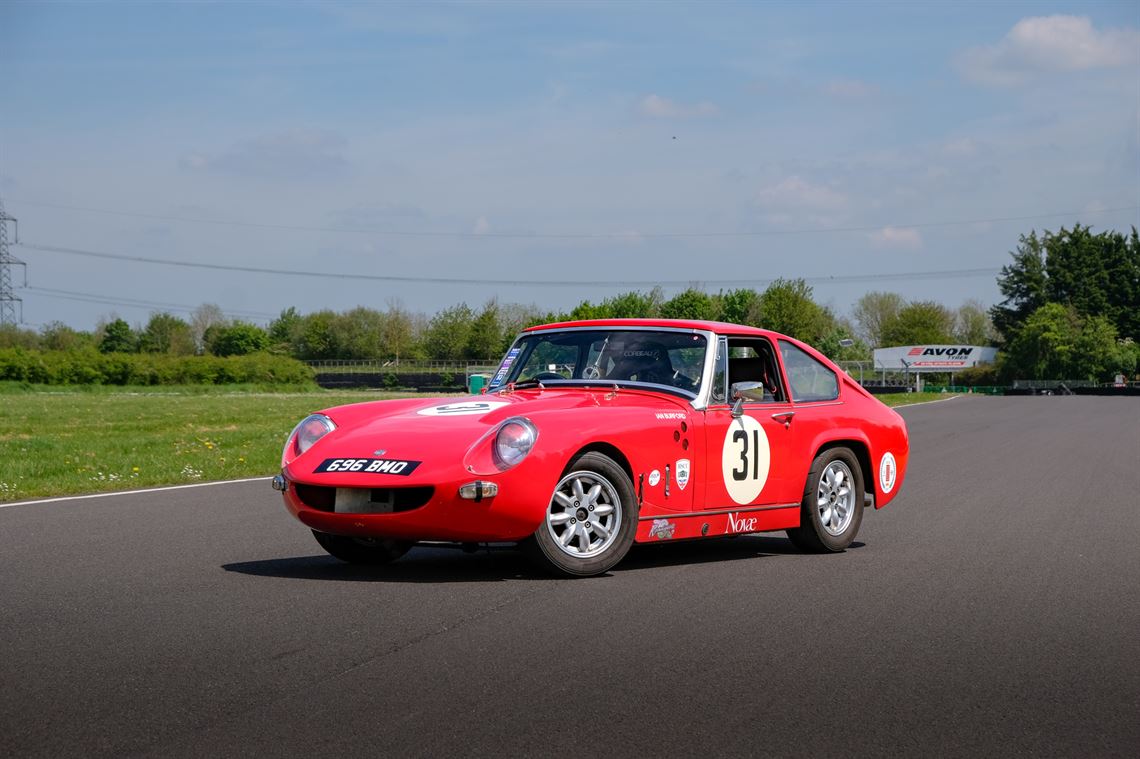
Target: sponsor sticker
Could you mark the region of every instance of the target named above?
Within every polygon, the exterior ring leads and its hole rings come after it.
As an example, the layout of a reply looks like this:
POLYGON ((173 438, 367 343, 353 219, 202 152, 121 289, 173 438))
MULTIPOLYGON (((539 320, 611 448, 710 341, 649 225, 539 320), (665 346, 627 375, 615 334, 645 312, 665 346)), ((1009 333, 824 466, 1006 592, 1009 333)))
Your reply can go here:
POLYGON ((683 491, 689 482, 690 478, 690 460, 686 459, 679 459, 676 463, 675 477, 678 488, 683 491))
POLYGON ((397 475, 404 476, 410 475, 423 462, 393 459, 373 458, 331 458, 325 460, 312 471, 316 473, 341 472, 354 472, 397 475))
POLYGON ((418 415, 431 416, 455 416, 484 414, 509 404, 503 401, 469 401, 426 408, 418 411, 418 415))
POLYGON ((896 481, 897 471, 897 467, 895 459, 892 453, 886 452, 883 456, 880 463, 879 472, 880 485, 883 492, 888 494, 892 491, 896 481))
POLYGON ((751 416, 743 415, 732 421, 727 430, 722 447, 722 474, 727 492, 736 503, 743 505, 752 503, 759 496, 765 485, 769 474, 771 459, 769 440, 761 424, 751 416))
POLYGON ((661 420, 683 420, 687 417, 684 412, 675 412, 669 411, 667 412, 656 412, 655 415, 656 419, 661 420))
POLYGON ((674 534, 676 525, 666 519, 654 519, 649 532, 649 536, 661 540, 667 540, 672 538, 674 534))
POLYGON ((520 352, 520 348, 512 348, 505 357, 498 370, 494 376, 490 384, 492 388, 502 383, 520 352))
POLYGON ((650 486, 654 486, 658 485, 661 479, 661 474, 659 470, 654 469, 650 473, 648 479, 648 483, 650 486))
POLYGON ((758 519, 755 517, 742 517, 735 513, 729 513, 724 535, 725 534, 745 533, 757 530, 758 519))

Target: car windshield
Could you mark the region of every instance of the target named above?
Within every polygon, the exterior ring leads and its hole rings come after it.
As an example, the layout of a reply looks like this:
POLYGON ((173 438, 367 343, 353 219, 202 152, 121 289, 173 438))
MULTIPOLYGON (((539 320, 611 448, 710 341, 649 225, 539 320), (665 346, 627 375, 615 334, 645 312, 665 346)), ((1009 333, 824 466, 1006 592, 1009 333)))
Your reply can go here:
POLYGON ((695 397, 701 384, 707 346, 705 335, 688 331, 600 329, 543 330, 521 336, 507 354, 491 382, 490 390, 512 383, 519 384, 534 381, 547 385, 561 384, 615 384, 654 385, 695 397))

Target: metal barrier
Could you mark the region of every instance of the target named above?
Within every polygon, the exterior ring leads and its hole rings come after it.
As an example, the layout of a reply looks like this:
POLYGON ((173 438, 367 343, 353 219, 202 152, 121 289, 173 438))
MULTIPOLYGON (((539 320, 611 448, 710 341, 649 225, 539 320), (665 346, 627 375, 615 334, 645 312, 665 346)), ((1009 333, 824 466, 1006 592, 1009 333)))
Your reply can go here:
POLYGON ((448 373, 469 375, 480 372, 493 371, 499 366, 499 359, 447 361, 441 360, 317 360, 304 362, 318 373, 392 373, 396 374, 411 373, 448 373))
POLYGON ((946 385, 929 385, 924 388, 924 392, 943 393, 974 394, 992 395, 997 396, 1006 394, 1006 387, 1002 386, 968 386, 946 385))

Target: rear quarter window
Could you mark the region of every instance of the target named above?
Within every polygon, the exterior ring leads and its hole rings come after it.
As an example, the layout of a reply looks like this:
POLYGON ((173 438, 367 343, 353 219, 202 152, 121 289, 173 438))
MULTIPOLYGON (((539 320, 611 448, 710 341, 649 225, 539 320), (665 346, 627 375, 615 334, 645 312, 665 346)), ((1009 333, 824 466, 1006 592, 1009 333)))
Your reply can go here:
POLYGON ((838 379, 836 374, 816 359, 797 347, 781 339, 779 346, 793 400, 799 402, 836 400, 839 394, 838 379))

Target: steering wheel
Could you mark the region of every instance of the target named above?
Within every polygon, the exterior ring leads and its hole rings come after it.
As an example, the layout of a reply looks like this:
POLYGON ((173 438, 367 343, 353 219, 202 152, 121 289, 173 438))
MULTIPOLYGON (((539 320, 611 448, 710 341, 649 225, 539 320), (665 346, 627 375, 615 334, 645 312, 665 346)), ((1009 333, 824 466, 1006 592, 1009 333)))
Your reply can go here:
POLYGON ((529 378, 529 380, 543 381, 550 380, 562 380, 566 378, 556 372, 544 371, 536 374, 529 378))
POLYGON ((695 381, 678 371, 674 373, 672 383, 676 387, 686 390, 695 390, 697 386, 695 381))

